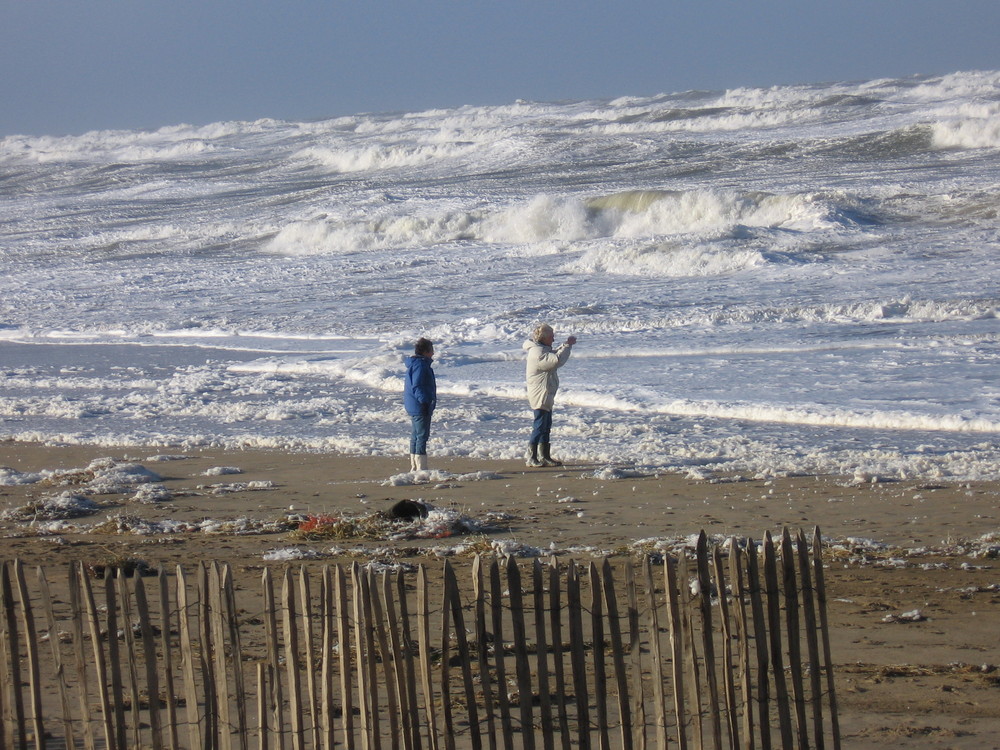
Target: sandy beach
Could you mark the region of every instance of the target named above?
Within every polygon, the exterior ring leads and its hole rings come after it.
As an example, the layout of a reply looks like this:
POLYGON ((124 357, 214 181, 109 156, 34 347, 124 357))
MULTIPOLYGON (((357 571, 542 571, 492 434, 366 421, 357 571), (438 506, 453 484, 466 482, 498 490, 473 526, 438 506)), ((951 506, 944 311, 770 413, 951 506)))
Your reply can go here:
POLYGON ((1000 748, 1000 643, 996 624, 1000 611, 1000 486, 994 483, 873 482, 840 477, 689 477, 678 475, 645 475, 620 468, 576 464, 550 469, 526 469, 521 463, 431 457, 429 473, 407 475, 407 458, 151 447, 50 446, 0 442, 0 507, 6 559, 49 569, 79 560, 91 565, 123 556, 168 569, 202 560, 226 560, 239 575, 258 579, 261 567, 315 562, 377 561, 389 565, 423 565, 436 574, 444 557, 468 561, 473 554, 556 555, 568 559, 621 558, 677 549, 702 529, 717 541, 729 536, 761 538, 764 532, 819 528, 826 543, 828 597, 844 747, 865 749, 896 741, 913 748, 1000 748), (439 509, 438 523, 396 538, 380 537, 376 523, 338 540, 307 538, 300 529, 310 519, 371 519, 403 500, 415 500, 439 509))

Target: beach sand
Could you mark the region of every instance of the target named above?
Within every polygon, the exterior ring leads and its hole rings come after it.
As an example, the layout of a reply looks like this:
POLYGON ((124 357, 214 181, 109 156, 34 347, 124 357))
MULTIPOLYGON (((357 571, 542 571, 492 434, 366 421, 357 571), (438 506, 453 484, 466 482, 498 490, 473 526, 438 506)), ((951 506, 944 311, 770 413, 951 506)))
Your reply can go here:
POLYGON ((33 479, 32 474, 84 470, 98 458, 139 465, 158 476, 168 495, 139 503, 134 487, 88 498, 101 506, 94 515, 66 520, 61 528, 43 534, 16 511, 85 485, 55 487, 51 480, 0 486, 4 558, 54 570, 76 560, 95 565, 119 555, 139 558, 153 568, 221 559, 257 582, 263 565, 298 565, 294 557, 306 550, 326 563, 376 559, 389 563, 423 564, 436 574, 444 556, 467 548, 550 553, 585 562, 606 555, 639 555, 661 539, 684 539, 703 530, 713 537, 749 536, 759 540, 766 531, 819 529, 828 545, 827 592, 844 748, 873 748, 897 741, 909 748, 1000 748, 1000 562, 1000 483, 860 482, 843 477, 691 478, 674 474, 633 476, 627 471, 578 464, 546 469, 526 469, 522 463, 431 457, 429 481, 407 485, 408 457, 359 457, 281 452, 137 447, 53 446, 0 442, 0 464, 7 478, 33 479), (296 537, 289 516, 369 516, 404 499, 419 500, 486 525, 487 531, 394 541, 380 539, 306 540, 296 537), (189 530, 176 533, 132 533, 140 522, 186 522, 189 530), (222 534, 192 530, 207 520, 222 534), (265 532, 235 534, 235 528, 265 532), (104 517, 120 520, 98 527, 104 517))

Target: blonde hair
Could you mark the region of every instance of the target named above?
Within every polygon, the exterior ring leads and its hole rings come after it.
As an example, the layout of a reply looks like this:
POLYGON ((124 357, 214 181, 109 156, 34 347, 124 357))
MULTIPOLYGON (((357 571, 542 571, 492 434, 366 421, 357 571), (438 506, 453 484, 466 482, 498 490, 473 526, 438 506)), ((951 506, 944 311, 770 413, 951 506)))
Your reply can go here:
POLYGON ((534 329, 532 340, 536 343, 540 341, 543 336, 548 333, 553 333, 553 330, 551 326, 547 324, 541 324, 534 329))

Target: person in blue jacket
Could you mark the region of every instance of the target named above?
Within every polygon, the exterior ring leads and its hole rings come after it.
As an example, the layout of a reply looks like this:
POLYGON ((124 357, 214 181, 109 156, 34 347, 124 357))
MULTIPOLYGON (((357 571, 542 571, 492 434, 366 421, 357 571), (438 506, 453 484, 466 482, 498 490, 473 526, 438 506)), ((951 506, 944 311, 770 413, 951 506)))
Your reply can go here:
POLYGON ((416 342, 414 355, 406 357, 404 361, 407 369, 404 381, 404 406, 412 421, 412 434, 410 444, 411 471, 427 470, 428 466, 427 462, 426 447, 430 432, 431 418, 436 405, 436 380, 432 365, 434 350, 432 342, 426 338, 421 338, 416 342))

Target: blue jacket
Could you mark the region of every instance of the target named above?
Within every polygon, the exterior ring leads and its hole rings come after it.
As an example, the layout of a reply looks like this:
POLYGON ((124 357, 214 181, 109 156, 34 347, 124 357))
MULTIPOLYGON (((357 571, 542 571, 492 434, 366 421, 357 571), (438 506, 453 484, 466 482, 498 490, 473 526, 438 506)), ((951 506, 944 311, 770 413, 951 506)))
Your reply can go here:
POLYGON ((409 356, 404 359, 407 369, 404 381, 404 405, 407 413, 411 415, 428 414, 432 413, 436 405, 436 378, 431 366, 433 360, 424 356, 409 356))

